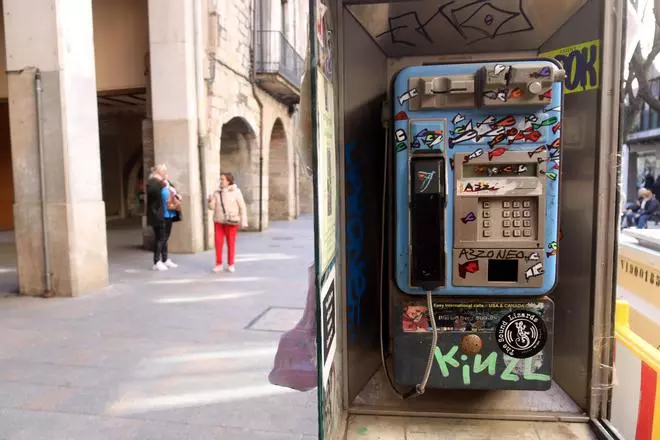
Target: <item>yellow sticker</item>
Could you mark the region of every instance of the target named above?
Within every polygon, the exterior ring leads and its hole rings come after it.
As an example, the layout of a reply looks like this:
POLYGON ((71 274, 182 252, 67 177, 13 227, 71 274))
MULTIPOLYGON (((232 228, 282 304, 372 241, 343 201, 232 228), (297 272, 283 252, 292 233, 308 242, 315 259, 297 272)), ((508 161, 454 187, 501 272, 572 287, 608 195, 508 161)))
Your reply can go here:
POLYGON ((566 94, 575 93, 598 89, 600 85, 600 39, 587 42, 581 43, 539 54, 539 57, 550 58, 554 58, 562 64, 566 73, 564 93, 566 94))

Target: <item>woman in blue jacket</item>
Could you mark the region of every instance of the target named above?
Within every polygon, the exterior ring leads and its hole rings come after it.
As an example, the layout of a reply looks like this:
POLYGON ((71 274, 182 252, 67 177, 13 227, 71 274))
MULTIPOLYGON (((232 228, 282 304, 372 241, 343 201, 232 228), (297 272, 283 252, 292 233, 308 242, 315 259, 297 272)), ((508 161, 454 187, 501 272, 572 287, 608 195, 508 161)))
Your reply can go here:
POLYGON ((152 227, 154 234, 153 270, 163 271, 169 268, 175 268, 178 266, 168 257, 168 241, 171 233, 173 222, 178 220, 178 208, 179 199, 172 190, 168 181, 167 170, 166 165, 159 165, 153 168, 147 184, 147 224, 152 227))

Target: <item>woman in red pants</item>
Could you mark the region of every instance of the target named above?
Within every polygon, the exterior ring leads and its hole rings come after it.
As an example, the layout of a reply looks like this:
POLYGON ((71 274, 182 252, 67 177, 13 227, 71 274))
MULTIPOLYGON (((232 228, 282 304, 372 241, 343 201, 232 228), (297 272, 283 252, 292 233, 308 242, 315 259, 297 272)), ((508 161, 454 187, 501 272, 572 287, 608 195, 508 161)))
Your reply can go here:
POLYGON ((230 173, 221 173, 220 188, 208 197, 208 208, 214 212, 215 239, 216 265, 212 271, 219 272, 223 269, 222 259, 223 253, 223 245, 226 237, 228 252, 228 264, 227 269, 230 273, 235 271, 235 247, 236 237, 239 227, 247 228, 247 211, 244 199, 240 190, 234 182, 234 176, 230 173))

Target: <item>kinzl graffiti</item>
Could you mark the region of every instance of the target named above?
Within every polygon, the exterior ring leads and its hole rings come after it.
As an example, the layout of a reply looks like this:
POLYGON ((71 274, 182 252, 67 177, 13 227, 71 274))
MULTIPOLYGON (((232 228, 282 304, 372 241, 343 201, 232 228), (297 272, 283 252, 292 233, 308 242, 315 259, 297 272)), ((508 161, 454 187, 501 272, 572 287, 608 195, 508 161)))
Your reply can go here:
POLYGON ((516 382, 520 380, 549 382, 552 378, 548 375, 534 372, 535 363, 535 359, 531 357, 523 360, 523 370, 521 375, 518 370, 518 365, 521 360, 507 356, 502 353, 502 357, 504 369, 498 372, 498 360, 500 353, 493 351, 483 357, 480 353, 471 358, 464 354, 457 356, 459 345, 454 345, 445 353, 437 346, 434 351, 434 356, 437 364, 443 377, 448 378, 453 371, 459 370, 462 376, 463 385, 470 385, 473 374, 479 375, 485 372, 490 376, 498 376, 501 381, 516 382))

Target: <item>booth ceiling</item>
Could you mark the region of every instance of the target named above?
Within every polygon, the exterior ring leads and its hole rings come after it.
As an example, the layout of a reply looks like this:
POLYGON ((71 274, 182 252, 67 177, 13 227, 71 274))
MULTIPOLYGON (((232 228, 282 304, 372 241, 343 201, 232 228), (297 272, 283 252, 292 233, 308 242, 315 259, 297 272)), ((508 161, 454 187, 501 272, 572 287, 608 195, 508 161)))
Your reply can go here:
POLYGON ((537 50, 573 15, 588 1, 585 0, 423 0, 362 4, 364 0, 351 0, 344 2, 361 25, 374 39, 388 57, 519 51, 537 50))

